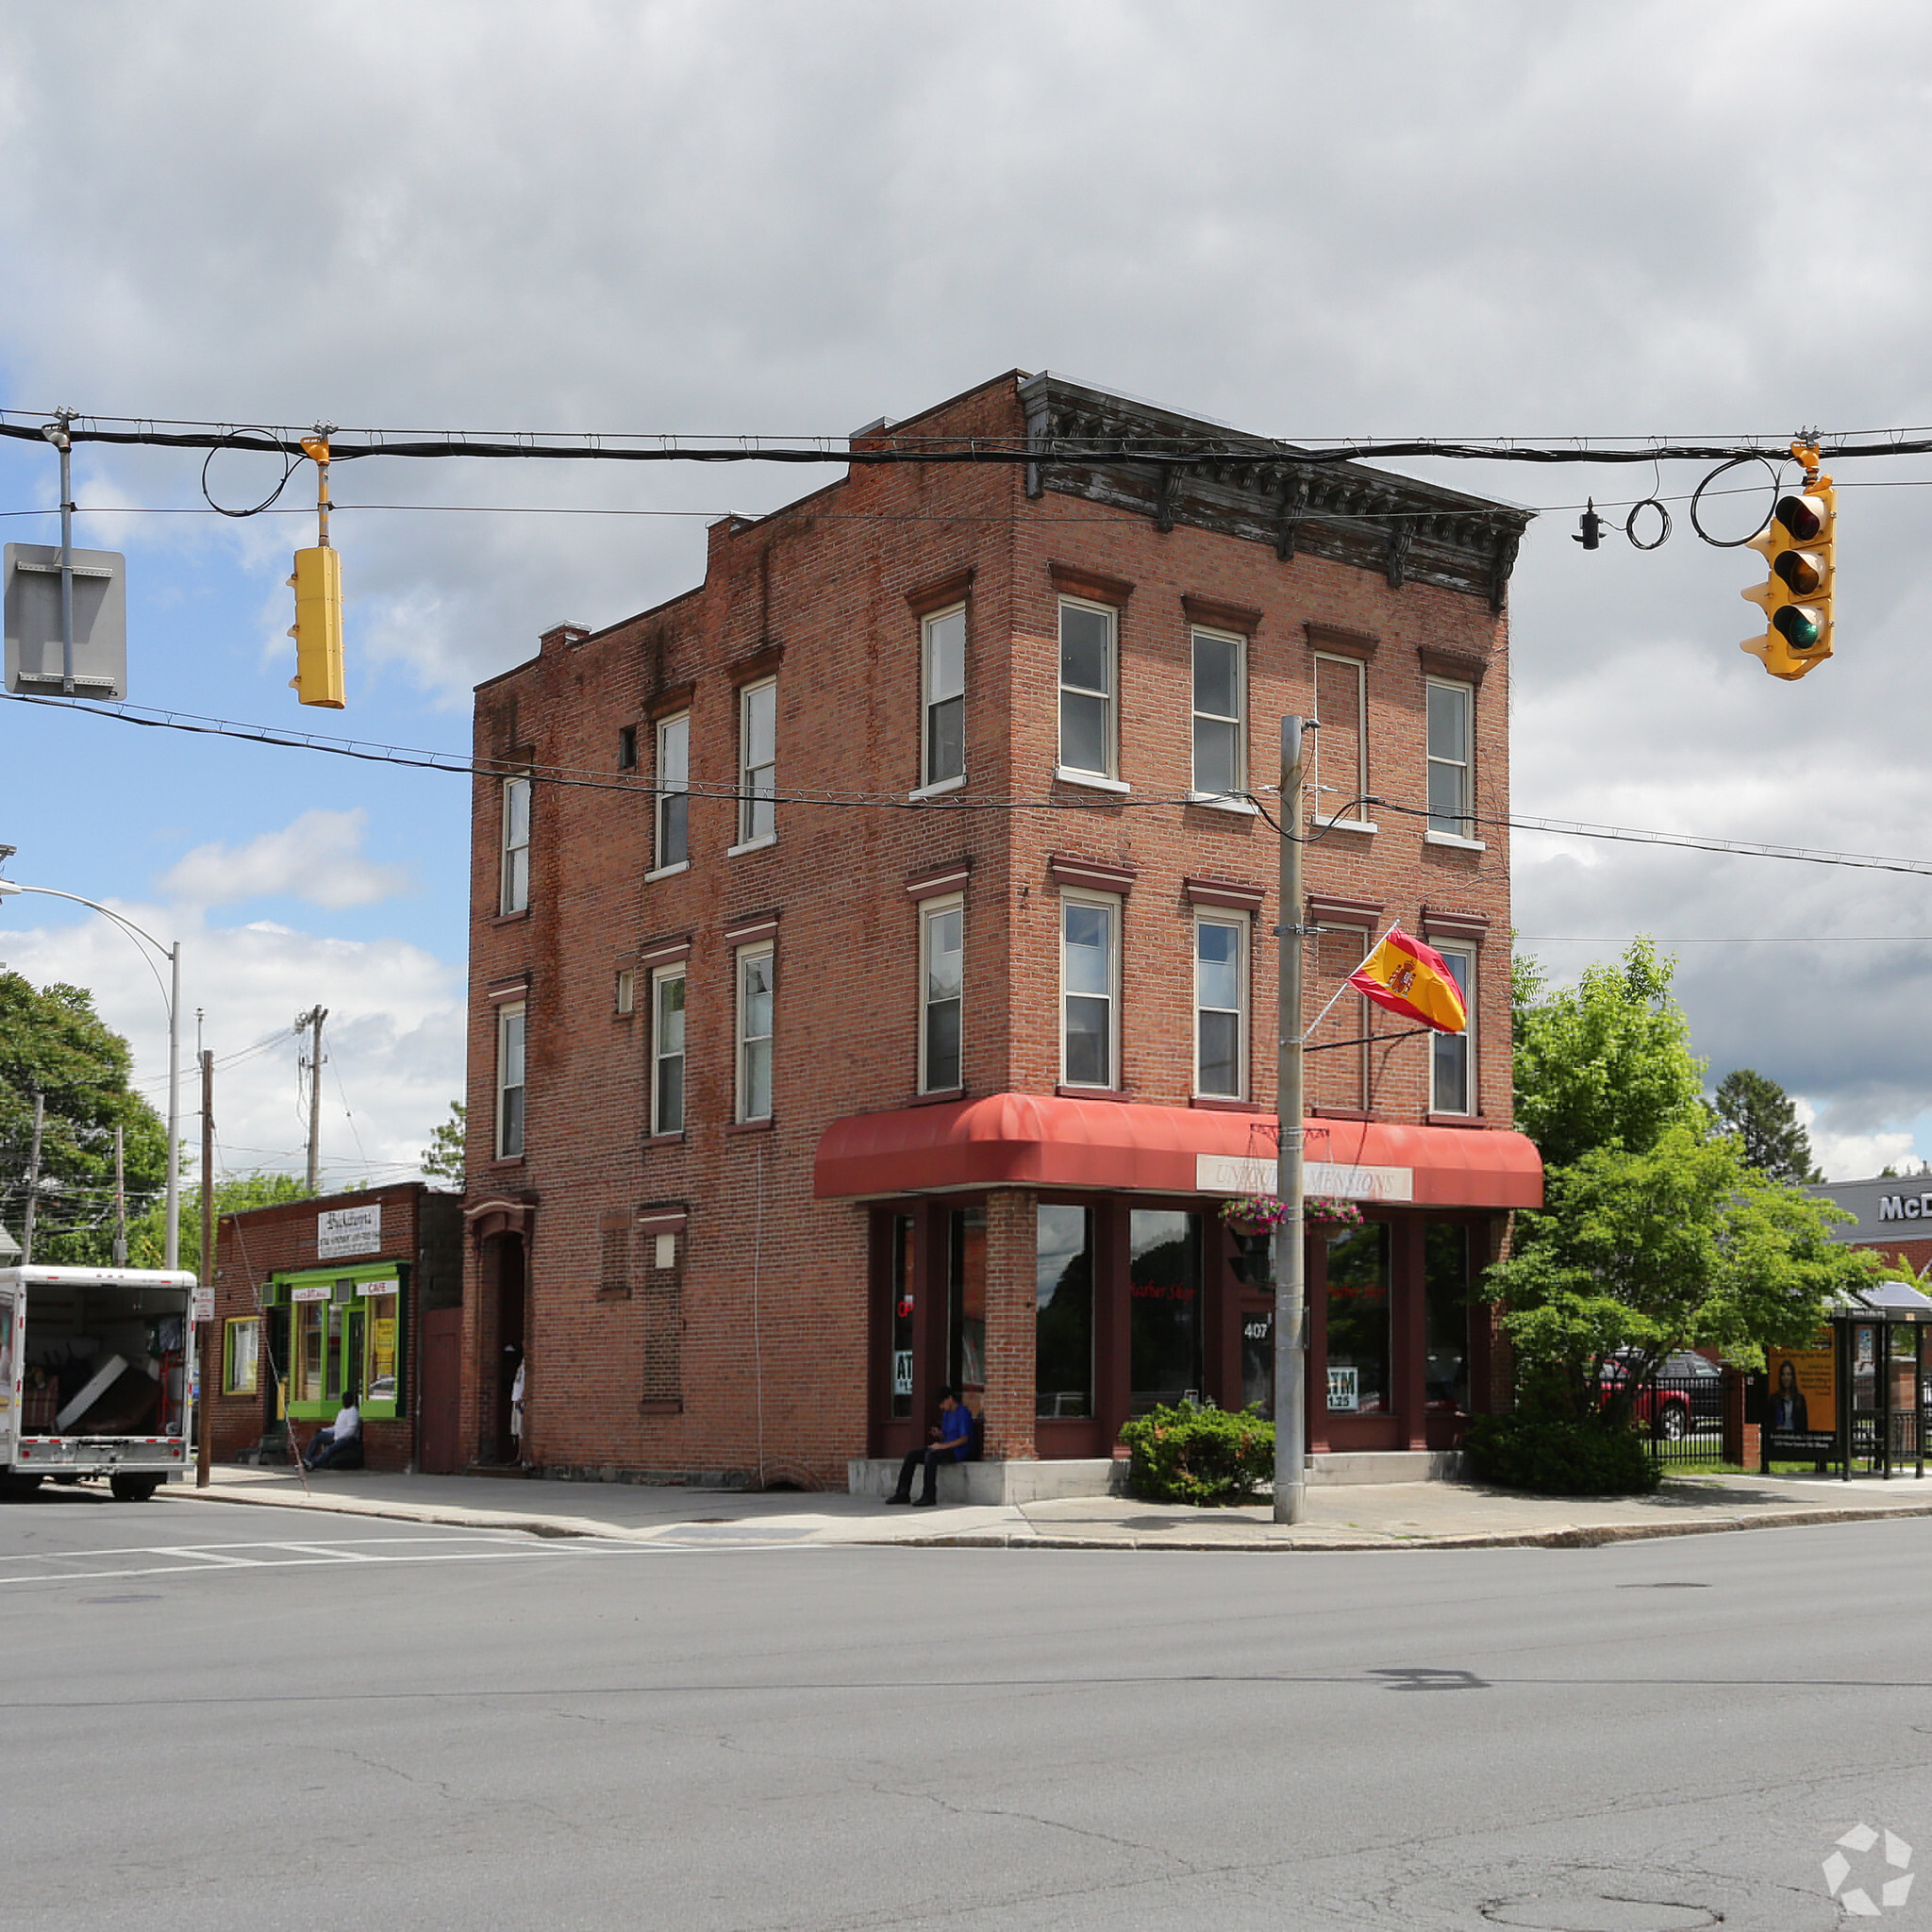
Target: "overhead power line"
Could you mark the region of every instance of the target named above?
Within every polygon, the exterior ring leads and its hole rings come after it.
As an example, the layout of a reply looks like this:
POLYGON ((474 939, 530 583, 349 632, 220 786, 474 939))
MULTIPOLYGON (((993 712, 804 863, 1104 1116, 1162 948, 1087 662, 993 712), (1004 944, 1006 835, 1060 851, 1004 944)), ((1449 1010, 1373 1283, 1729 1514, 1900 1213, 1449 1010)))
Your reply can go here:
MULTIPOLYGON (((476 760, 453 753, 384 745, 136 707, 0 692, 10 703, 55 708, 151 728, 166 729, 465 776, 515 776, 562 788, 625 792, 645 802, 658 796, 649 778, 629 779, 575 768, 549 767, 510 760, 476 760)), ((1692 851, 1932 876, 1932 860, 1849 853, 1517 814, 1461 816, 1477 825, 1692 851)), ((1081 812, 1180 808, 1198 802, 1193 794, 1108 795, 1093 800, 1052 797, 988 798, 958 792, 936 798, 796 788, 757 794, 779 805, 939 814, 1004 811, 1081 812)), ((1423 820, 1433 815, 1428 807, 1368 795, 1352 803, 1423 820)), ((720 802, 741 802, 749 795, 735 788, 692 783, 681 788, 685 796, 720 802)), ((1242 794, 1274 824, 1258 794, 1242 794)))

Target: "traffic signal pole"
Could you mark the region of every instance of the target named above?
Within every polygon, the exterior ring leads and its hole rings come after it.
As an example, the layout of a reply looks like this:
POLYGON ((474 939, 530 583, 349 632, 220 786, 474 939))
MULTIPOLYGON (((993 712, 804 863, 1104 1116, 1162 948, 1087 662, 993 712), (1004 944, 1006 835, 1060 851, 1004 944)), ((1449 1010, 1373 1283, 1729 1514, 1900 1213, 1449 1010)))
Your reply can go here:
POLYGON ((1275 1455, 1273 1519, 1290 1525, 1304 1519, 1306 1481, 1306 1322, 1303 1143, 1304 1039, 1302 1023, 1305 925, 1303 874, 1305 732, 1318 728, 1296 715, 1283 718, 1281 735, 1277 1033, 1277 1170, 1275 1193, 1289 1210, 1275 1230, 1275 1300, 1274 1328, 1275 1455))

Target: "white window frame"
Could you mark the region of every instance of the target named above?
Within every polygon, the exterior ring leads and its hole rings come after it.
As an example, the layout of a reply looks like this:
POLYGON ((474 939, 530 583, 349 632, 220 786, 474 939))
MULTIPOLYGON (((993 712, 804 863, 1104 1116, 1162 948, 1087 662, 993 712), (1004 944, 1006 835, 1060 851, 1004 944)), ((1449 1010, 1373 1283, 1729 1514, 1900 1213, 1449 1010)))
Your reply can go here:
MULTIPOLYGON (((1367 807, 1354 799, 1325 792, 1322 784, 1321 749, 1324 741, 1334 727, 1320 719, 1317 694, 1317 719, 1326 728, 1317 733, 1314 754, 1314 804, 1312 814, 1318 824, 1341 829, 1374 833, 1379 826, 1366 816, 1367 807), (1326 801, 1333 794, 1336 808, 1328 810, 1326 801)), ((1367 666, 1361 659, 1341 654, 1316 651, 1310 655, 1317 664, 1341 665, 1354 674, 1357 697, 1357 754, 1355 763, 1363 793, 1370 790, 1369 730, 1367 697, 1367 666)), ((1320 672, 1315 675, 1315 691, 1319 694, 1320 672)))
POLYGON ((1094 1091, 1120 1091, 1122 1083, 1120 1063, 1123 928, 1124 901, 1121 896, 1062 887, 1060 894, 1059 927, 1059 1003, 1058 1015, 1060 1081, 1063 1086, 1091 1088, 1094 1091), (1073 1080, 1067 1063, 1069 997, 1096 997, 1090 994, 1071 994, 1067 982, 1067 908, 1078 905, 1096 907, 1108 912, 1111 921, 1108 969, 1108 1080, 1101 1083, 1073 1080))
POLYGON ((1244 1100, 1247 1096, 1249 1070, 1249 956, 1250 921, 1241 913, 1197 912, 1193 924, 1193 996, 1191 1001, 1193 1041, 1193 1091, 1197 1098, 1244 1100), (1211 1091, 1203 1085, 1201 1056, 1201 1016, 1206 1011, 1225 1012, 1227 1008, 1208 1008, 1201 1002, 1199 933, 1207 925, 1232 931, 1236 937, 1237 1008, 1236 1082, 1233 1092, 1211 1091))
POLYGON ((1479 1113, 1477 1039, 1477 994, 1479 963, 1478 947, 1472 941, 1455 938, 1430 936, 1426 941, 1453 966, 1460 964, 1464 972, 1463 993, 1468 1018, 1466 1029, 1461 1035, 1433 1035, 1430 1043, 1430 1112, 1470 1118, 1479 1113), (1438 1051, 1453 1041, 1461 1048, 1463 1105, 1444 1106, 1438 1086, 1438 1051))
POLYGON ((689 992, 687 962, 680 962, 654 970, 651 976, 651 1131, 654 1136, 683 1135, 689 1111, 688 1072, 689 1066, 689 992), (672 982, 681 983, 686 991, 681 1013, 686 1025, 675 1054, 664 1051, 664 997, 672 982), (681 1064, 676 1122, 669 1122, 663 1103, 663 1067, 674 1058, 681 1064))
POLYGON ((496 1096, 494 1143, 496 1159, 521 1158, 527 1143, 527 1004, 519 1000, 497 1007, 496 1030, 495 1089, 496 1096), (510 1133, 509 1094, 518 1094, 514 1137, 510 1133), (512 1069, 512 1058, 517 1079, 508 1077, 512 1069))
POLYGON ((1118 776, 1119 611, 1116 607, 1063 593, 1057 602, 1056 682, 1057 777, 1061 780, 1124 791, 1129 789, 1118 776), (1104 616, 1108 625, 1107 670, 1109 689, 1104 693, 1086 687, 1067 685, 1064 676, 1063 613, 1071 608, 1104 616), (1068 693, 1086 698, 1101 697, 1106 705, 1103 753, 1107 768, 1103 771, 1068 764, 1063 739, 1064 704, 1068 693))
POLYGON ((736 987, 735 1007, 735 1119, 739 1124, 773 1119, 774 1110, 775 1037, 775 946, 768 941, 736 949, 734 962, 736 987), (761 959, 771 968, 772 1031, 755 1037, 747 1032, 746 979, 748 968, 761 959), (762 1113, 749 1112, 747 1071, 752 1050, 761 1043, 766 1049, 766 1108, 762 1113))
POLYGON ((1424 739, 1425 769, 1424 806, 1429 805, 1435 768, 1439 765, 1460 769, 1460 812, 1454 815, 1454 826, 1440 826, 1432 808, 1425 822, 1425 841, 1485 850, 1483 843, 1474 837, 1474 744, 1475 714, 1475 687, 1470 682, 1429 676, 1425 678, 1424 739), (1462 758, 1458 760, 1441 758, 1431 749, 1433 692, 1439 690, 1458 692, 1464 700, 1462 758))
POLYGON ((950 1091, 964 1084, 963 984, 964 978, 964 896, 956 894, 934 898, 921 903, 920 911, 918 1032, 918 1090, 922 1094, 937 1091, 950 1091), (935 1086, 929 1064, 929 1022, 931 984, 932 934, 935 922, 949 915, 957 915, 959 921, 960 991, 958 996, 959 1018, 957 1077, 935 1086))
POLYGON ((775 792, 776 777, 777 678, 773 675, 744 685, 739 689, 739 837, 727 856, 763 848, 776 842, 775 799, 764 800, 756 792, 759 774, 769 774, 772 790, 775 792), (751 764, 751 712, 754 703, 769 692, 772 711, 772 758, 770 764, 751 764), (769 829, 757 829, 759 804, 767 804, 772 818, 769 829))
POLYGON ((654 879, 672 875, 689 869, 691 845, 690 805, 690 712, 684 711, 658 721, 655 734, 653 867, 646 876, 654 879), (674 798, 684 801, 683 854, 677 858, 667 858, 669 811, 674 798), (675 735, 682 732, 683 774, 667 779, 668 748, 675 735))
POLYGON ((530 904, 530 862, 532 784, 528 777, 508 777, 502 783, 499 897, 499 914, 508 915, 527 911, 530 904))
POLYGON ((964 728, 968 605, 962 601, 924 616, 921 623, 920 783, 916 796, 935 795, 963 787, 966 781, 966 756, 964 728), (933 719, 938 707, 957 700, 960 708, 960 768, 957 774, 936 774, 933 768, 933 719), (933 639, 937 626, 956 617, 959 620, 960 639, 958 690, 939 691, 933 639))
POLYGON ((1236 796, 1247 790, 1247 639, 1241 633, 1195 625, 1190 630, 1190 719, 1191 802, 1234 805, 1248 802, 1236 796), (1195 656, 1197 639, 1233 646, 1235 658, 1234 694, 1235 713, 1231 716, 1201 710, 1195 656), (1235 740, 1234 782, 1227 791, 1203 790, 1195 765, 1194 727, 1201 719, 1233 726, 1235 740))

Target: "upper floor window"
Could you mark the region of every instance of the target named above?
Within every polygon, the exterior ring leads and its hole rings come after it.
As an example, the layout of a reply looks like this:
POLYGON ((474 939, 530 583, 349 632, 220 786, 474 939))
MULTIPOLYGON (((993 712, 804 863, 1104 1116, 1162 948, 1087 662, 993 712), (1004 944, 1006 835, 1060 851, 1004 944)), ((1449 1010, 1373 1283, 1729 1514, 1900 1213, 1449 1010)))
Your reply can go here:
POLYGON ((620 726, 618 737, 618 748, 617 764, 619 770, 634 770, 638 764, 637 748, 638 728, 634 725, 620 726))
POLYGON ((924 618, 922 627, 924 729, 922 788, 930 788, 959 781, 964 777, 964 708, 966 608, 961 605, 924 618))
POLYGON ((1435 1033, 1432 1037, 1431 1111, 1453 1114, 1471 1114, 1476 1112, 1474 1067, 1476 1014, 1474 998, 1475 957, 1474 948, 1431 939, 1430 942, 1442 956, 1462 994, 1468 1014, 1468 1027, 1460 1034, 1435 1033))
POLYGON ((774 962, 774 947, 768 944, 740 949, 737 958, 738 978, 737 1019, 737 1119, 741 1122, 769 1119, 772 1113, 774 962))
POLYGON ((1118 614, 1109 608, 1063 596, 1059 602, 1059 766, 1066 771, 1110 779, 1115 776, 1116 739, 1115 701, 1118 614))
POLYGON ((500 912, 507 914, 527 910, 529 904, 529 870, 531 780, 517 776, 503 781, 500 894, 500 912))
POLYGON ((928 902, 921 911, 921 1013, 919 1085, 922 1092, 943 1091, 959 1087, 962 1081, 961 1024, 963 984, 963 902, 958 898, 928 902))
POLYGON ((1114 1088, 1117 1084, 1120 900, 1114 897, 1064 891, 1061 896, 1062 951, 1062 1082, 1069 1085, 1114 1088))
POLYGON ((652 1132, 658 1136, 683 1133, 685 1122, 686 1001, 687 970, 682 964, 657 971, 653 976, 653 1054, 652 1132))
POLYGON ((1245 1019, 1246 921, 1199 916, 1195 927, 1195 1091, 1202 1096, 1237 1099, 1243 1096, 1245 1064, 1245 1019))
POLYGON ((690 719, 688 713, 661 721, 657 727, 657 780, 656 785, 655 869, 662 872, 689 863, 689 768, 690 719))
POLYGON ((1316 744, 1317 788, 1312 811, 1324 823, 1373 826, 1365 795, 1369 788, 1365 694, 1366 666, 1356 658, 1315 653, 1313 662, 1316 715, 1321 726, 1316 744))
POLYGON ((764 843, 775 839, 775 749, 776 679, 770 679, 743 688, 740 693, 740 846, 764 843))
POLYGON ((1473 839, 1473 686, 1431 679, 1426 684, 1427 782, 1428 831, 1455 838, 1473 839))
POLYGON ((526 1005, 520 1002, 498 1008, 496 1074, 496 1155, 499 1159, 521 1157, 525 1152, 526 1005))
POLYGON ((1245 788, 1243 731, 1243 641, 1239 637, 1197 629, 1192 632, 1192 791, 1199 795, 1222 796, 1241 791, 1245 788))

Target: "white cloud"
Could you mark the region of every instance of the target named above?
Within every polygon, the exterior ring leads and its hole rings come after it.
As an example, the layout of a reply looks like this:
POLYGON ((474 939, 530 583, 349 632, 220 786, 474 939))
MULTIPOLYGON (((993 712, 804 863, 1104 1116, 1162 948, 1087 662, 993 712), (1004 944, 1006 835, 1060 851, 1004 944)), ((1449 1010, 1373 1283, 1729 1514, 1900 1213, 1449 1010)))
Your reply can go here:
POLYGON ((306 811, 282 829, 262 834, 241 847, 208 842, 191 851, 157 882, 163 892, 189 905, 206 908, 271 896, 292 896, 331 911, 370 905, 404 893, 411 883, 405 868, 374 862, 361 851, 369 816, 362 807, 341 811, 319 808, 306 811))
POLYGON ((1838 1132, 1820 1124, 1817 1109, 1805 1097, 1793 1096, 1798 1122, 1808 1133, 1816 1165, 1828 1181, 1850 1180, 1876 1177, 1886 1166, 1909 1171, 1919 1159, 1911 1129, 1868 1133, 1838 1132))

